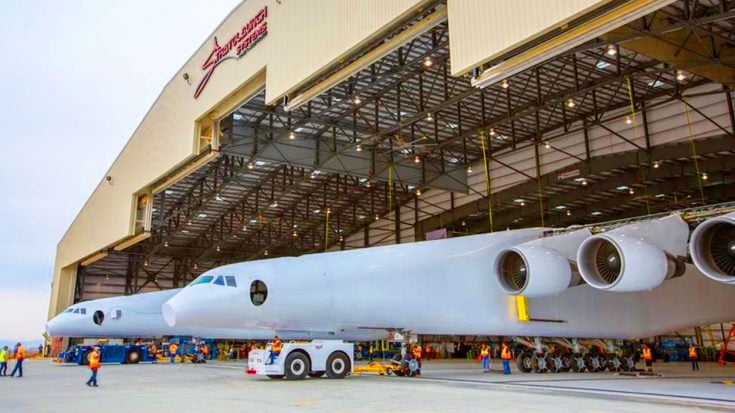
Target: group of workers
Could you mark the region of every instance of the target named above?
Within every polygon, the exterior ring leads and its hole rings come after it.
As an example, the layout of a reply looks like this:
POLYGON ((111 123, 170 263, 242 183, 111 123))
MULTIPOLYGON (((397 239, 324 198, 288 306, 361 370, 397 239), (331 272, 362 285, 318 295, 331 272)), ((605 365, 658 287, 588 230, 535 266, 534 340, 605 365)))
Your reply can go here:
MULTIPOLYGON (((503 374, 511 374, 510 365, 510 361, 512 358, 512 352, 507 342, 503 342, 501 345, 500 356, 502 362, 503 370, 503 374)), ((483 370, 483 373, 490 373, 491 369, 491 350, 487 343, 483 343, 480 350, 480 359, 483 370)))
MULTIPOLYGON (((9 377, 15 377, 16 372, 19 378, 23 376, 23 363, 26 357, 26 352, 25 348, 19 341, 16 345, 14 352, 15 360, 15 364, 13 369, 9 377)), ((0 352, 0 377, 3 377, 7 376, 7 364, 11 354, 9 350, 8 346, 3 346, 0 352)))

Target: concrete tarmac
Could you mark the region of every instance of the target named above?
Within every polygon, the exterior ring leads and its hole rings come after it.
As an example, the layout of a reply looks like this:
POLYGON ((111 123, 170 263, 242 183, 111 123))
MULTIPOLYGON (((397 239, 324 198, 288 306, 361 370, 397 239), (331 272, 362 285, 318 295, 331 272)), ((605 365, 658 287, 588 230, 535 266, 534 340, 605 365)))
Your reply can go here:
MULTIPOLYGON (((86 367, 71 365, 55 365, 49 361, 29 360, 24 366, 25 376, 21 378, 0 377, 0 404, 3 412, 63 412, 128 413, 132 411, 184 411, 188 412, 239 411, 275 412, 282 411, 344 411, 443 412, 448 411, 557 412, 650 412, 735 411, 735 366, 721 367, 711 363, 701 363, 701 372, 691 373, 688 363, 655 363, 654 370, 663 373, 664 377, 625 377, 610 373, 513 374, 506 376, 497 371, 484 375, 477 363, 465 361, 427 361, 421 378, 382 377, 368 373, 341 380, 309 379, 301 381, 274 380, 246 376, 244 363, 212 362, 205 365, 181 364, 103 365, 99 375, 100 388, 89 388, 84 384, 90 372, 86 367)), ((494 369, 499 369, 499 363, 494 363, 494 369)))

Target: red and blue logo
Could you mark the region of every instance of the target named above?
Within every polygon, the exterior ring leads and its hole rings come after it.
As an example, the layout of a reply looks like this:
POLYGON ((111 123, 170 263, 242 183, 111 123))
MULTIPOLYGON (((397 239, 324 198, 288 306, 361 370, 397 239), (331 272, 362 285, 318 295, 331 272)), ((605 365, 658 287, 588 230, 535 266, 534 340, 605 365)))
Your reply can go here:
POLYGON ((247 24, 243 26, 239 32, 232 36, 226 44, 220 45, 215 35, 213 49, 206 60, 202 67, 204 74, 195 91, 194 98, 198 98, 201 94, 212 76, 216 68, 223 62, 230 60, 238 60, 246 54, 262 39, 267 35, 267 5, 257 13, 247 24))

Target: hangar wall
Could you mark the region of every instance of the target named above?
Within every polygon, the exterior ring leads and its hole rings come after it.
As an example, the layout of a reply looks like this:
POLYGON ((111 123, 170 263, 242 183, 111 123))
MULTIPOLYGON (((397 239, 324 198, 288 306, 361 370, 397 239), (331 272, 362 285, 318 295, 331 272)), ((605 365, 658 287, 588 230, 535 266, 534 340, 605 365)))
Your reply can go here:
POLYGON ((277 2, 265 0, 249 0, 239 4, 166 85, 120 154, 105 175, 111 177, 111 181, 102 179, 58 244, 53 279, 49 316, 53 316, 71 303, 61 283, 74 285, 75 280, 61 274, 71 272, 70 266, 102 249, 109 247, 133 235, 132 220, 135 195, 196 156, 197 120, 206 120, 207 115, 243 87, 263 87, 248 82, 262 82, 262 73, 267 69, 267 90, 271 99, 276 99, 316 72, 326 67, 414 8, 426 0, 352 0, 349 7, 341 3, 334 7, 326 7, 318 0, 277 2), (202 94, 196 99, 192 96, 204 73, 201 68, 214 48, 213 36, 217 36, 220 46, 224 45, 252 18, 267 5, 268 34, 242 58, 229 60, 217 66, 202 94), (189 77, 188 83, 184 78, 185 72, 189 77))
POLYGON ((578 16, 612 1, 610 0, 571 0, 557 1, 535 0, 448 0, 450 47, 452 54, 451 69, 452 75, 458 76, 481 64, 486 61, 556 28, 578 16))

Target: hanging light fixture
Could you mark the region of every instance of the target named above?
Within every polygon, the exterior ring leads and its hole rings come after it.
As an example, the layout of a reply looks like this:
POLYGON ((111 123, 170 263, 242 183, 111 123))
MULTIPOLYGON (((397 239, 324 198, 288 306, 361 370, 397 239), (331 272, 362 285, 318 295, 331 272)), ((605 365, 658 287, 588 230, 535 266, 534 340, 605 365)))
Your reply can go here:
POLYGON ((473 172, 471 165, 467 167, 467 173, 469 174, 473 172))
POLYGON ((353 103, 356 105, 362 104, 360 103, 362 102, 360 97, 358 96, 360 95, 356 95, 353 99, 353 103))
POLYGON ((414 163, 418 163, 417 164, 421 162, 421 160, 419 156, 420 155, 416 155, 414 158, 414 163))
POLYGON ((357 145, 355 150, 358 152, 361 152, 362 150, 362 149, 361 145, 357 145))
POLYGON ((626 116, 626 118, 625 123, 629 125, 633 123, 631 116, 627 115, 629 116, 626 116))
POLYGON ((504 89, 508 89, 510 85, 507 79, 504 79, 501 83, 501 87, 504 89))
POLYGON ((426 119, 427 121, 432 122, 434 120, 432 114, 430 113, 428 113, 426 117, 426 119))
POLYGON ((679 82, 683 82, 687 80, 687 72, 684 71, 680 69, 678 69, 676 73, 676 80, 679 82))
POLYGON ((416 196, 421 196, 422 193, 420 189, 417 189, 416 192, 416 196))
POLYGON ((707 180, 708 178, 708 177, 707 173, 702 173, 702 180, 707 180))
POLYGON ((566 106, 569 108, 574 108, 576 106, 576 102, 571 98, 569 98, 566 103, 566 106))
POLYGON ((495 136, 496 134, 495 130, 493 129, 495 128, 491 128, 489 132, 490 136, 495 136))
POLYGON ((609 56, 614 56, 618 54, 617 46, 613 44, 611 44, 607 46, 606 54, 609 56))
POLYGON ((544 143, 544 145, 546 149, 550 149, 551 147, 550 143, 548 141, 544 143))
POLYGON ((289 139, 291 140, 295 140, 296 136, 294 131, 291 131, 289 134, 289 139))
POLYGON ((431 57, 427 56, 424 60, 423 64, 427 67, 431 67, 433 63, 431 57))
POLYGON ((658 169, 660 167, 660 163, 657 161, 653 163, 653 168, 658 169))

